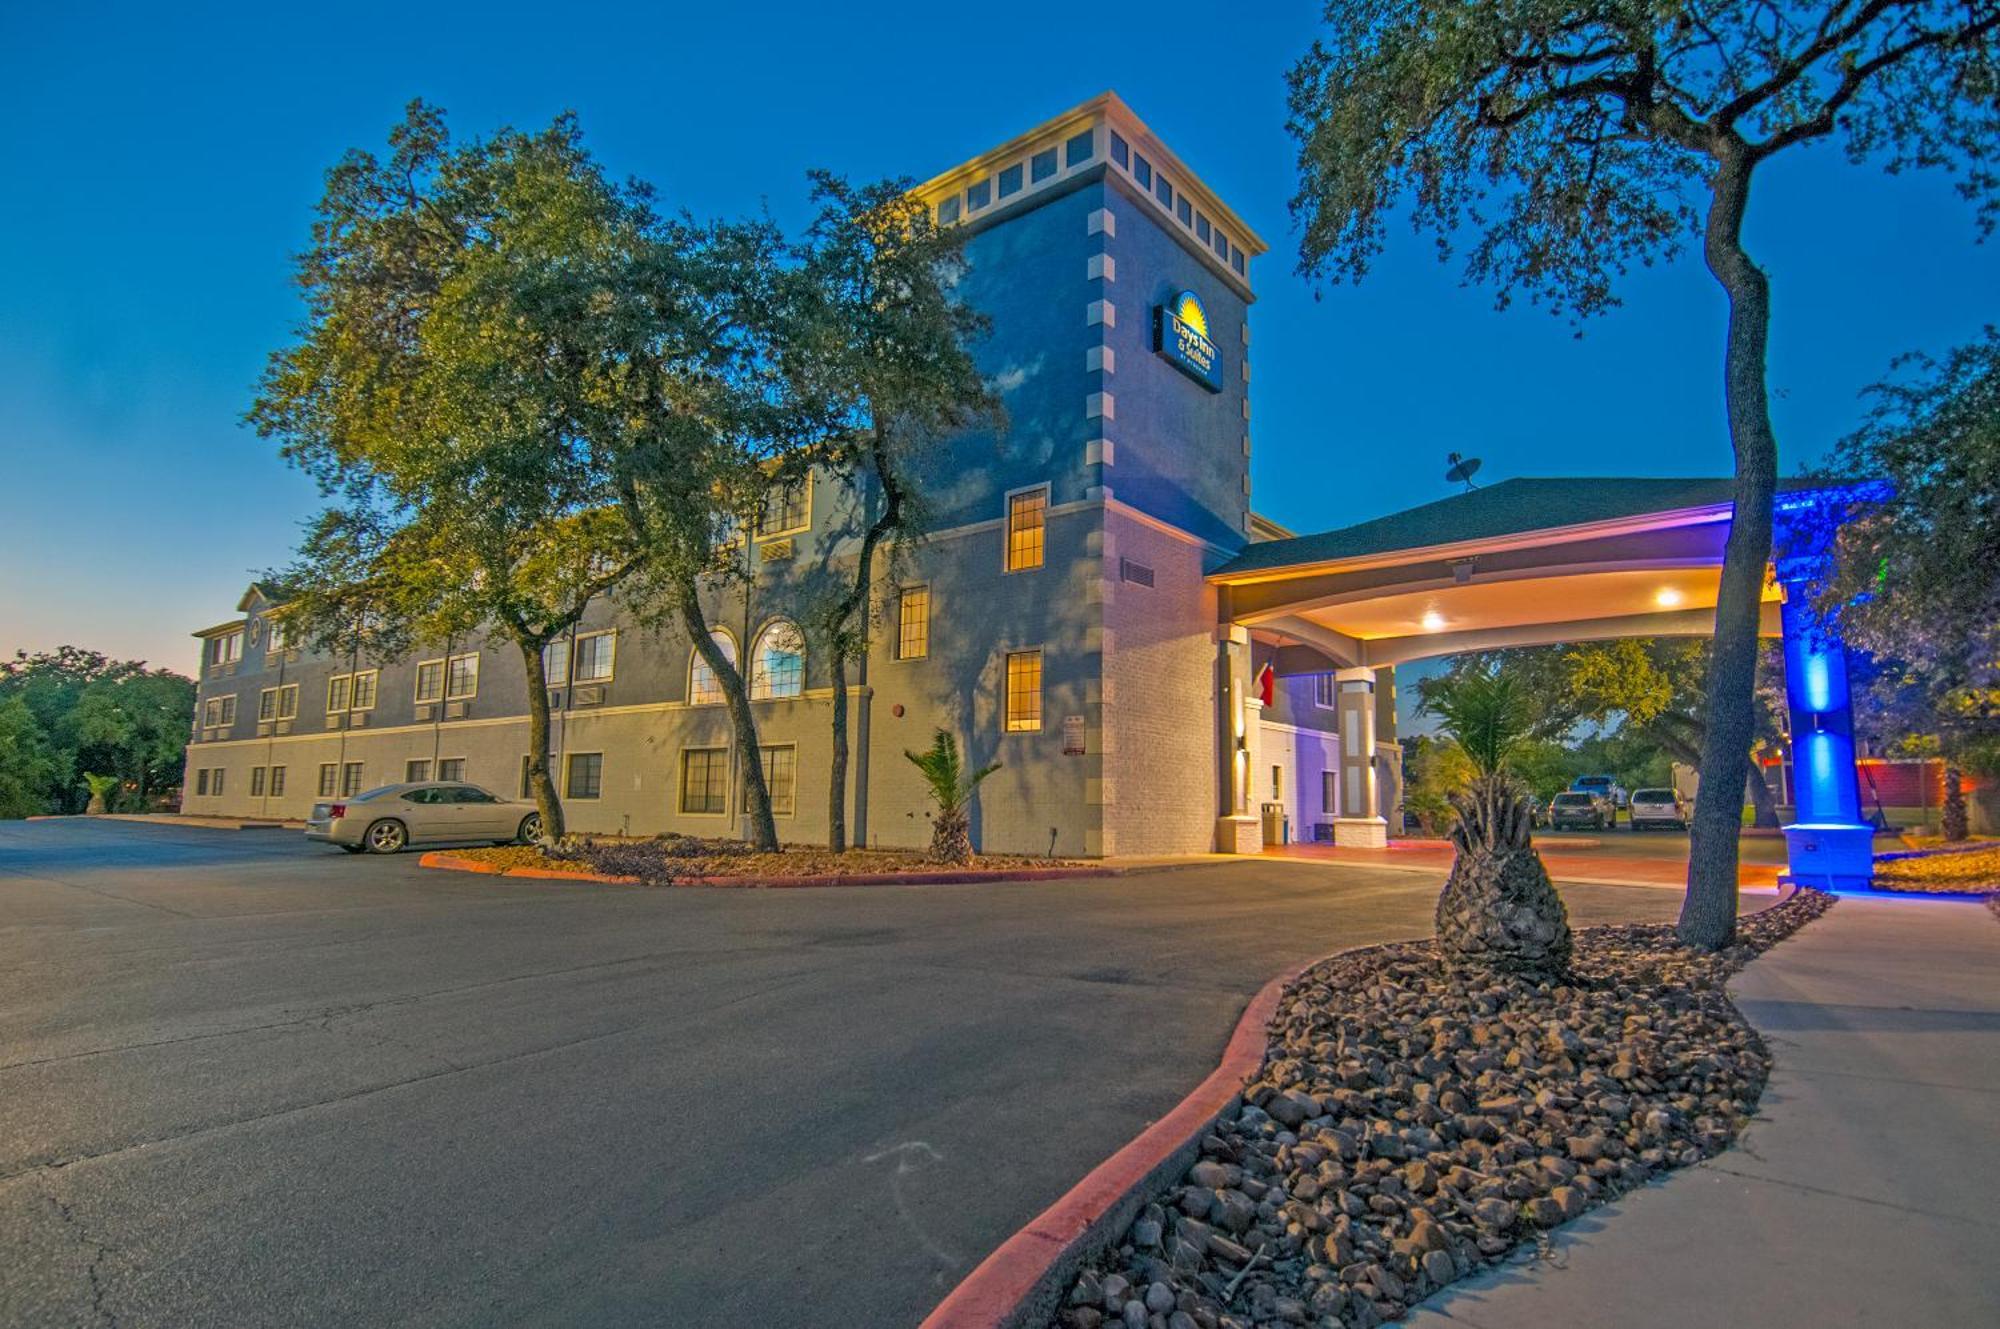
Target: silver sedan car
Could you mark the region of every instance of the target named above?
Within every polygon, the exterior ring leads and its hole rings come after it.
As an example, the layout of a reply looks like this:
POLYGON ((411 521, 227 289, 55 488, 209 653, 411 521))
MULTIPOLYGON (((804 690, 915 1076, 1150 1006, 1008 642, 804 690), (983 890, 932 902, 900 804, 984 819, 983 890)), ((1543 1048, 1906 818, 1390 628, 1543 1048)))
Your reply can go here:
POLYGON ((315 804, 306 823, 306 838, 334 843, 350 852, 395 853, 412 844, 533 841, 541 835, 541 818, 532 802, 503 800, 474 785, 450 782, 413 782, 382 786, 339 800, 315 804))

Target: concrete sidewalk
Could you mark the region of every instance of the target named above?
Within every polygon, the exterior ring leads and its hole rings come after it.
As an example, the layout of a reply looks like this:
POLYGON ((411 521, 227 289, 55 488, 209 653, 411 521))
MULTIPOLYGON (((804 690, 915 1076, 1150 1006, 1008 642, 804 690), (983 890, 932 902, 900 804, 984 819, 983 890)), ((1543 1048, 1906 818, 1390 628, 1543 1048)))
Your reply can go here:
POLYGON ((1512 1329, 1555 1325, 1681 1328, 1691 1325, 1847 1326, 2000 1324, 2000 1102, 2000 927, 1982 903, 1851 898, 1737 975, 1731 994, 1771 1047, 1776 1065, 1755 1120, 1736 1148, 1594 1212, 1557 1232, 1550 1261, 1510 1265, 1450 1289, 1404 1323, 1424 1329, 1512 1329))

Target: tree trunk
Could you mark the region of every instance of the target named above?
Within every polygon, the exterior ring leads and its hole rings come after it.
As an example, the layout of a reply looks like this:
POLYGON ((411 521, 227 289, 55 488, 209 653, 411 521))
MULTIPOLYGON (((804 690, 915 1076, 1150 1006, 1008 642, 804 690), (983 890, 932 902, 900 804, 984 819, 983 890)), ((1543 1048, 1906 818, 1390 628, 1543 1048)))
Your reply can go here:
POLYGON ((1753 826, 1762 829, 1773 829, 1780 826, 1775 797, 1760 765, 1753 759, 1748 765, 1748 789, 1753 808, 1753 826))
POLYGON ((843 853, 847 847, 845 808, 846 798, 846 780, 849 764, 849 699, 847 694, 846 655, 844 648, 844 633, 836 628, 830 648, 830 680, 833 688, 832 707, 832 751, 829 775, 829 830, 828 847, 831 852, 843 853))
POLYGON ((757 732, 742 674, 727 658, 712 638, 694 581, 686 580, 677 583, 678 609, 682 624, 693 640, 694 647, 720 684, 732 722, 735 743, 743 758, 745 808, 750 824, 749 841, 758 850, 775 851, 780 847, 770 803, 757 732))
POLYGON ((542 821, 542 834, 539 843, 546 847, 555 844, 566 832, 563 810, 550 769, 550 715, 543 648, 547 642, 516 634, 515 641, 522 655, 527 682, 530 729, 529 738, 529 780, 530 792, 542 821))
MULTIPOLYGON (((847 848, 845 811, 850 748, 848 729, 849 709, 846 680, 848 627, 857 613, 867 613, 873 561, 879 543, 902 525, 903 493, 888 456, 886 441, 878 428, 869 451, 874 474, 883 491, 884 507, 864 534, 852 585, 833 610, 828 626, 834 694, 832 716, 832 752, 829 776, 829 850, 841 854, 847 848)), ((867 632, 863 628, 862 649, 866 649, 867 632)))
POLYGON ((1948 842, 1961 842, 1969 838, 1969 823, 1961 770, 1956 762, 1948 760, 1943 769, 1943 796, 1940 827, 1942 838, 1948 842))
POLYGON ((1765 368, 1770 315, 1768 278, 1741 247, 1741 229, 1748 203, 1752 164, 1740 144, 1721 147, 1705 238, 1706 263, 1728 295, 1730 309, 1725 352, 1725 394, 1735 465, 1734 508, 1720 579, 1708 688, 1704 746, 1692 829, 1686 893, 1677 929, 1683 943, 1711 951, 1728 944, 1735 934, 1741 809, 1756 726, 1754 691, 1762 594, 1770 554, 1776 474, 1776 443, 1769 415, 1765 368))

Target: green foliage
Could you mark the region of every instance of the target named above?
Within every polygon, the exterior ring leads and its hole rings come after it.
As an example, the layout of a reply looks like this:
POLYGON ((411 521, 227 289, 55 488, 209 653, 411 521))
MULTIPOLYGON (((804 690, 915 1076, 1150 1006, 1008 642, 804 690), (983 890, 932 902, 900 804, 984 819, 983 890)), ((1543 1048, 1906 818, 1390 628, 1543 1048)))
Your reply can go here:
POLYGON ((1861 506, 1836 532, 1835 559, 1817 590, 1818 606, 1836 619, 1847 641, 1876 655, 1879 666, 1869 682, 1872 717, 1887 739, 1932 736, 1946 756, 1959 757, 2000 739, 2000 572, 2000 367, 2000 329, 1989 328, 1983 339, 1939 359, 1905 356, 1896 366, 1906 372, 1869 390, 1874 402, 1865 424, 1836 448, 1829 473, 1887 480, 1891 493, 1861 506))
POLYGON ((1748 6, 1683 0, 1332 0, 1321 37, 1289 74, 1290 128, 1299 145, 1300 188, 1291 208, 1302 233, 1300 269, 1338 281, 1362 278, 1383 247, 1388 221, 1401 213, 1437 237, 1441 254, 1463 241, 1468 278, 1497 286, 1502 304, 1518 292, 1576 317, 1595 315, 1617 304, 1615 286, 1631 267, 1668 260, 1698 231, 1719 162, 1744 171, 1796 144, 1839 135, 1854 158, 1873 157, 1891 170, 1923 166, 1954 171, 1989 229, 2000 205, 1999 180, 1987 165, 2000 128, 1994 9, 1957 1, 1789 0, 1748 6))
POLYGON ((1475 776, 1473 765, 1456 743, 1427 735, 1417 735, 1403 741, 1404 807, 1416 819, 1426 835, 1435 836, 1451 814, 1451 798, 1469 788, 1475 776))
POLYGON ((193 681, 169 671, 147 669, 143 663, 112 660, 100 653, 66 646, 54 652, 31 655, 23 651, 0 667, 0 703, 19 702, 33 726, 32 732, 15 725, 22 748, 11 754, 0 744, 0 757, 11 773, 1 778, 0 805, 18 809, 10 815, 77 812, 85 806, 83 771, 103 771, 131 789, 136 806, 147 807, 179 786, 195 693, 193 681))
POLYGON ((968 772, 964 767, 956 739, 950 731, 940 728, 935 732, 932 745, 922 753, 906 750, 904 756, 919 770, 941 815, 951 816, 963 813, 978 785, 1002 766, 995 762, 968 772))
POLYGON ((1000 426, 999 401, 979 372, 970 347, 987 329, 986 320, 955 295, 965 269, 963 227, 941 227, 904 180, 857 188, 828 173, 813 176, 817 213, 785 286, 788 296, 782 355, 788 377, 802 389, 827 426, 809 460, 825 476, 867 497, 853 519, 860 545, 830 538, 820 540, 821 559, 806 577, 812 634, 826 646, 834 696, 828 805, 830 849, 846 848, 845 802, 848 758, 846 660, 865 647, 879 550, 887 554, 892 576, 904 553, 929 527, 923 470, 939 456, 936 440, 982 423, 1000 426))
POLYGON ((0 697, 0 819, 19 818, 49 812, 48 791, 60 765, 49 752, 45 736, 26 700, 18 695, 0 697))
POLYGON ((1441 731, 1457 743, 1480 778, 1491 778, 1505 770, 1510 756, 1528 736, 1533 726, 1533 709, 1519 682, 1509 674, 1496 670, 1470 672, 1438 680, 1423 692, 1422 708, 1438 718, 1441 731))

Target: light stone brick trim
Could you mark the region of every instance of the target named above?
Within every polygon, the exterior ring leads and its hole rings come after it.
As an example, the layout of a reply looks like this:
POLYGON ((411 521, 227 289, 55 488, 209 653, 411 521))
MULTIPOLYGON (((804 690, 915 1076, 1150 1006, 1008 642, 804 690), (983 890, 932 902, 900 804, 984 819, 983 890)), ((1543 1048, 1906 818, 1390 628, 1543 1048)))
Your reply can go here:
POLYGON ((1086 312, 1086 325, 1091 326, 1102 325, 1108 327, 1116 327, 1116 307, 1110 300, 1100 299, 1089 302, 1086 312))
POLYGON ((1087 394, 1085 413, 1087 418, 1096 418, 1111 419, 1115 418, 1115 395, 1109 392, 1100 391, 1087 394))
POLYGON ((1114 348, 1104 345, 1099 345, 1086 348, 1086 371, 1091 372, 1114 373, 1116 368, 1116 357, 1114 348))
POLYGON ((1116 237, 1116 216, 1109 209, 1099 208, 1089 213, 1087 217, 1087 234, 1092 235, 1102 234, 1108 237, 1116 237))
POLYGON ((1113 441, 1107 438, 1103 438, 1089 441, 1086 446, 1086 464, 1111 466, 1115 464, 1115 449, 1113 441))
POLYGON ((1116 279, 1116 261, 1111 255, 1103 253, 1090 255, 1087 260, 1087 280, 1101 280, 1113 283, 1116 279))

